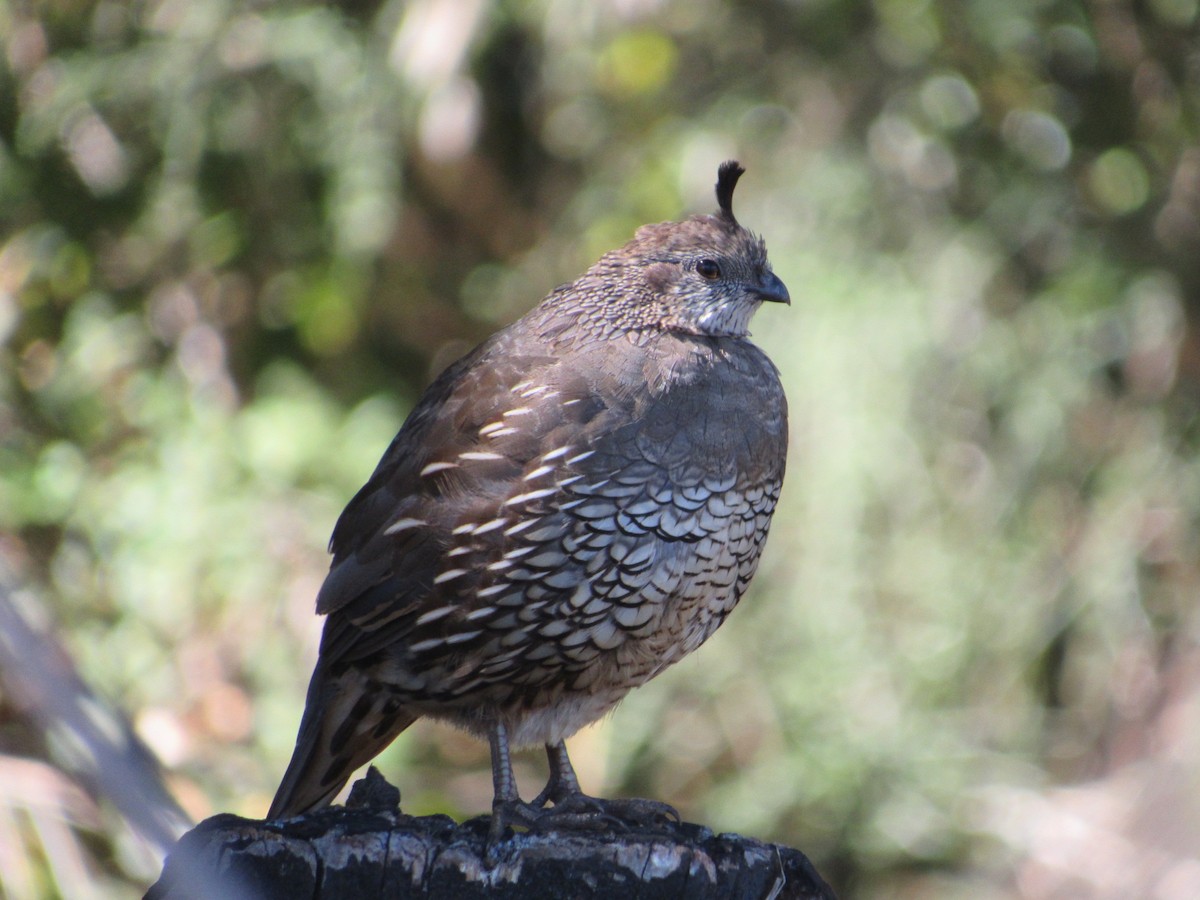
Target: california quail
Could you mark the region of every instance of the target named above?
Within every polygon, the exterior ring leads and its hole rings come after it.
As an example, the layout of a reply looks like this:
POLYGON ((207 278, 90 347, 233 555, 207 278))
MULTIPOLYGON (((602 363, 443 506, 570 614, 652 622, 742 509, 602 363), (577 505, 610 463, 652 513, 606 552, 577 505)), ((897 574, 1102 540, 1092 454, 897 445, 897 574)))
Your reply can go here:
POLYGON ((267 817, 282 819, 328 804, 352 774, 422 715, 445 720, 490 739, 495 790, 493 826, 504 821, 530 823, 556 812, 611 809, 610 803, 582 795, 563 741, 613 708, 621 698, 702 644, 737 603, 756 570, 783 479, 787 438, 785 397, 774 364, 747 339, 749 320, 763 301, 790 303, 788 292, 769 264, 764 243, 735 220, 731 195, 744 168, 730 160, 718 168, 717 214, 642 227, 634 238, 445 371, 418 402, 372 475, 341 515, 331 539, 332 567, 317 597, 317 612, 327 617, 294 754, 267 817), (509 746, 540 743, 548 750, 551 774, 545 790, 530 804, 519 800, 509 758, 509 746))

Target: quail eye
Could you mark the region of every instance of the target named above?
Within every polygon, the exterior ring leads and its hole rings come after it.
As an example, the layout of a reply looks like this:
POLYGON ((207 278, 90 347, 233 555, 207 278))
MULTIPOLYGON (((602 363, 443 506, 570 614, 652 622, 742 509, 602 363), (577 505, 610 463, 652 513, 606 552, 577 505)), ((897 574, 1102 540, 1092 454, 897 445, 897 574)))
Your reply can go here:
POLYGON ((698 261, 696 268, 697 272, 704 278, 710 280, 714 280, 720 277, 721 273, 719 264, 714 260, 707 258, 698 261))

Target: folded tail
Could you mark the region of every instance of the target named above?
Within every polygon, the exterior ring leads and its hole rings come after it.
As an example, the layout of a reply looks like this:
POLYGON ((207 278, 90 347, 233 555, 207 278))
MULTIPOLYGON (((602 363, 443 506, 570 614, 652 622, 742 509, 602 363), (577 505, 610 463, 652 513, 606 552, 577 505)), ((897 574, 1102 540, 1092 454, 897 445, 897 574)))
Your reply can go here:
POLYGON ((387 687, 361 671, 350 669, 336 676, 330 676, 319 662, 312 676, 294 753, 267 815, 268 820, 289 818, 329 804, 356 769, 373 758, 420 716, 406 709, 387 687))

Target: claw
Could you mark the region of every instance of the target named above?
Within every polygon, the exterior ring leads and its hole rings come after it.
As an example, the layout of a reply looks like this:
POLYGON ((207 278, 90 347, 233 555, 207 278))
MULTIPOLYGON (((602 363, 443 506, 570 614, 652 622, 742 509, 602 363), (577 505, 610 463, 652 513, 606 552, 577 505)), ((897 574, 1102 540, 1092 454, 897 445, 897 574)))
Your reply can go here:
POLYGON ((517 799, 497 801, 494 805, 488 832, 487 843, 490 856, 492 848, 504 840, 506 830, 513 826, 536 830, 543 811, 517 799))
MULTIPOLYGON (((600 814, 628 825, 643 827, 659 825, 665 820, 679 824, 682 820, 677 810, 666 802, 640 798, 602 799, 579 794, 577 799, 585 805, 594 809, 600 814)), ((567 800, 570 805, 574 800, 567 800)))

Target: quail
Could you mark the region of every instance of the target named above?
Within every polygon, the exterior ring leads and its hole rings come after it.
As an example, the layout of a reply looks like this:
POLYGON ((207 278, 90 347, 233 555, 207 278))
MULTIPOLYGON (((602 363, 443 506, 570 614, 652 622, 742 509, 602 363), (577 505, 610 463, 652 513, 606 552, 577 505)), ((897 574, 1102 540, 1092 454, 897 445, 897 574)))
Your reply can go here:
POLYGON ((748 338, 748 321, 763 302, 790 303, 788 291, 770 267, 764 242, 736 221, 731 198, 743 167, 729 160, 718 169, 716 214, 648 226, 442 373, 415 406, 368 481, 341 514, 331 540, 332 565, 315 604, 326 621, 293 756, 267 817, 285 819, 328 804, 352 774, 422 715, 449 722, 489 740, 494 784, 493 827, 540 822, 558 812, 621 814, 642 801, 602 801, 583 794, 563 741, 610 710, 627 694, 700 646, 733 610, 756 570, 783 480, 787 440, 785 397, 776 367, 748 338), (511 768, 509 747, 545 745, 551 777, 536 800, 521 801, 511 768))

